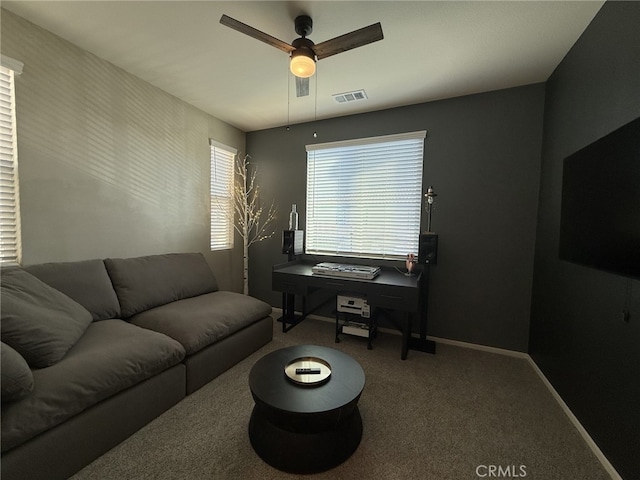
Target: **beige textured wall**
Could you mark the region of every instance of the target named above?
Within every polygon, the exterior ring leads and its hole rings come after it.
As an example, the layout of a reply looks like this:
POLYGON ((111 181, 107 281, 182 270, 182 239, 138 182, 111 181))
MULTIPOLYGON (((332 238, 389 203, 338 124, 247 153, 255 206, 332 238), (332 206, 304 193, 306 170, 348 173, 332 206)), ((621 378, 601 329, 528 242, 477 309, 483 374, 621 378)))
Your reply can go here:
POLYGON ((242 283, 240 239, 236 238, 236 247, 233 251, 209 252, 209 137, 244 152, 245 133, 211 116, 6 10, 1 10, 1 52, 24 63, 24 72, 16 83, 19 169, 24 264, 110 257, 126 257, 170 252, 199 251, 204 253, 217 274, 221 287, 240 291, 242 283))

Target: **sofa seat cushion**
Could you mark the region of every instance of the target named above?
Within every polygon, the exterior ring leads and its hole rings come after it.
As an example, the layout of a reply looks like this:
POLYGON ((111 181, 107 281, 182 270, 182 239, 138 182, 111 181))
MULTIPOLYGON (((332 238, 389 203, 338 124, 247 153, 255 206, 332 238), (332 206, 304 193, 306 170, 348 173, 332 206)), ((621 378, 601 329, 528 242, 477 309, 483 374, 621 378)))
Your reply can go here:
POLYGON ((102 259, 71 262, 47 263, 23 267, 26 271, 68 296, 87 309, 92 315, 94 321, 108 319, 119 318, 121 314, 118 300, 105 266, 102 259))
POLYGON ((258 299, 233 292, 225 291, 219 291, 175 302, 140 313, 129 319, 133 324, 168 335, 182 344, 188 356, 233 334, 249 325, 270 315, 272 309, 270 305, 258 299))
POLYGON ((24 358, 16 351, 4 342, 0 342, 0 362, 1 378, 0 382, 1 390, 1 402, 15 401, 28 395, 33 389, 33 377, 32 372, 24 358))
POLYGON ((204 257, 201 253, 180 253, 176 254, 156 255, 142 257, 121 259, 105 259, 104 262, 121 306, 122 316, 128 318, 140 312, 181 299, 193 297, 218 290, 217 282, 204 257))
POLYGON ((31 367, 42 368, 50 366, 61 360, 72 346, 77 342, 92 321, 92 316, 85 308, 61 292, 53 288, 22 269, 3 270, 0 289, 2 298, 0 305, 1 319, 0 327, 3 341, 20 353, 31 367))
POLYGON ((12 448, 59 424, 99 402, 112 396, 181 362, 185 353, 184 348, 176 341, 164 335, 134 326, 122 320, 105 320, 92 323, 82 337, 61 361, 53 366, 33 371, 34 385, 32 393, 24 398, 14 402, 2 404, 1 444, 3 452, 12 448))

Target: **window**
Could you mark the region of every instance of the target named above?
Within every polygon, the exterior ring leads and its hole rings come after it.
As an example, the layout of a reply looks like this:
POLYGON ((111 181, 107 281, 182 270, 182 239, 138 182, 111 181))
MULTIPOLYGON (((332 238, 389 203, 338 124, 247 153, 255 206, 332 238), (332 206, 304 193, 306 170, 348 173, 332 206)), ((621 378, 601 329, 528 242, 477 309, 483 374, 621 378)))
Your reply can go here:
POLYGON ((236 150, 211 140, 210 139, 211 151, 210 203, 211 219, 210 241, 211 250, 233 249, 234 227, 234 166, 236 150))
POLYGON ((408 253, 417 253, 419 236, 422 193, 422 172, 425 131, 411 133, 313 145, 307 145, 307 171, 306 254, 337 255, 367 258, 404 259, 408 253))
POLYGON ((0 265, 11 265, 20 264, 21 258, 20 216, 19 207, 18 176, 16 132, 15 97, 14 79, 16 73, 20 74, 22 70, 21 63, 3 56, 0 68, 0 265))

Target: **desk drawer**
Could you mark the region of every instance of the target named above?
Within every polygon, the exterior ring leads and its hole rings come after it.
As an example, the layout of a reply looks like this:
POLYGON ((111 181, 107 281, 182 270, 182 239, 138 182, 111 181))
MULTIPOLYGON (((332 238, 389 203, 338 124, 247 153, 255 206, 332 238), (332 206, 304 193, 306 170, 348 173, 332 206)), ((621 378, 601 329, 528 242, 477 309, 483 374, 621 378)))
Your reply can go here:
POLYGON ((419 301, 418 289, 394 288, 393 287, 373 285, 367 293, 367 298, 369 305, 384 308, 403 311, 418 311, 419 301))
POLYGON ((280 292, 293 294, 300 295, 307 295, 307 287, 305 283, 300 281, 296 281, 296 278, 288 275, 280 275, 275 272, 272 276, 272 290, 280 292))
POLYGON ((315 288, 331 290, 338 292, 355 290, 356 291, 362 291, 363 287, 359 282, 346 280, 339 278, 331 278, 316 276, 309 279, 309 284, 315 288))

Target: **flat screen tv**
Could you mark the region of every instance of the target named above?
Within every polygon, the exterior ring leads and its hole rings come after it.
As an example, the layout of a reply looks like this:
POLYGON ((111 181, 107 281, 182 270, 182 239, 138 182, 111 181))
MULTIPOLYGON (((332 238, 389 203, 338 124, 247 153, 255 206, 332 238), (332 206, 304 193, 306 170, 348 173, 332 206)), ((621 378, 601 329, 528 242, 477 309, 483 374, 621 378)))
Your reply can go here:
POLYGON ((567 157, 564 161, 559 252, 561 259, 621 275, 640 279, 640 117, 567 157))

